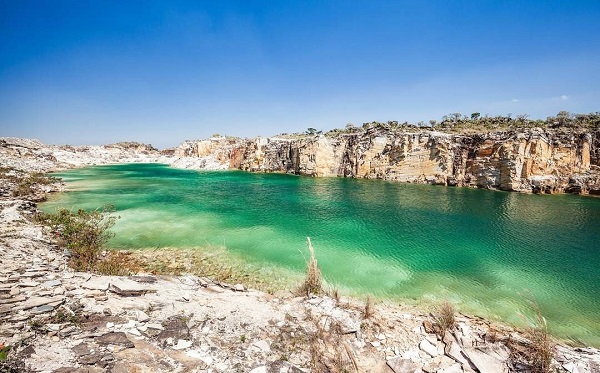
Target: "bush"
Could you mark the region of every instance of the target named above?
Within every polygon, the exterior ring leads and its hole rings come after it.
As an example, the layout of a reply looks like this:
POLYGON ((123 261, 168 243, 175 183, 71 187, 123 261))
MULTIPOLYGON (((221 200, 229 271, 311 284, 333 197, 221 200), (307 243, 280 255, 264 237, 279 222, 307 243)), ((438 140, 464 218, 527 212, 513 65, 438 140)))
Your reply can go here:
POLYGON ((70 260, 70 266, 76 270, 81 271, 94 271, 98 263, 99 256, 104 246, 115 234, 108 230, 113 226, 117 217, 110 215, 115 209, 111 206, 107 206, 90 212, 80 209, 75 213, 66 209, 60 209, 54 214, 41 213, 37 220, 50 227, 58 242, 59 246, 68 249, 71 255, 70 260))

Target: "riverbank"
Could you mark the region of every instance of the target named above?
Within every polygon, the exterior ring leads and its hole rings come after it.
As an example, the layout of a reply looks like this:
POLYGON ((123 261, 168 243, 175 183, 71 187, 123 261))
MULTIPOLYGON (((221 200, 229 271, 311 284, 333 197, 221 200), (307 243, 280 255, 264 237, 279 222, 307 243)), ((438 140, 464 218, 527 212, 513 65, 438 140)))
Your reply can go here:
MULTIPOLYGON (((0 343, 11 346, 10 364, 20 365, 22 371, 179 371, 247 372, 286 371, 323 371, 400 372, 407 371, 446 372, 479 371, 486 372, 525 371, 527 367, 519 357, 531 344, 519 333, 478 318, 457 315, 457 328, 442 340, 435 332, 436 319, 429 312, 395 304, 376 303, 368 313, 364 302, 327 296, 296 297, 289 292, 264 292, 250 289, 242 283, 231 283, 194 275, 169 276, 140 273, 135 276, 104 276, 73 272, 66 266, 67 254, 55 245, 45 230, 27 218, 35 212, 35 205, 27 200, 44 193, 37 185, 31 185, 31 195, 11 196, 17 184, 13 178, 4 181, 0 216, 2 272, 0 276, 2 322, 0 343)), ((600 351, 589 348, 573 348, 560 344, 553 350, 555 366, 564 371, 595 372, 599 369, 600 351)), ((177 257, 167 256, 177 269, 177 257)), ((6 172, 30 172, 20 169, 6 172)))

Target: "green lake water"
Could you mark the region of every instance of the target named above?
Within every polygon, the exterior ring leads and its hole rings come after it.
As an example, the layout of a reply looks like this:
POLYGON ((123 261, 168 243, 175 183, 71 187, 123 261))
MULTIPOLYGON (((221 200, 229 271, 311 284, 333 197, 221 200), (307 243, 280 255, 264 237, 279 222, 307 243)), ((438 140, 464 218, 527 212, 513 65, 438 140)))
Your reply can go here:
POLYGON ((566 195, 550 196, 497 192, 464 188, 403 184, 372 180, 297 177, 288 175, 247 173, 237 171, 217 172, 181 170, 155 164, 129 164, 78 169, 56 174, 67 182, 70 192, 56 195, 41 206, 46 211, 54 211, 57 207, 93 209, 109 203, 114 205, 120 218, 113 229, 116 234, 111 247, 132 249, 221 245, 252 262, 299 272, 305 268, 306 236, 311 237, 323 273, 328 282, 354 294, 373 294, 380 297, 422 303, 450 300, 462 311, 515 324, 523 324, 522 314, 531 312, 522 294, 530 294, 536 299, 555 335, 600 347, 600 199, 566 195))

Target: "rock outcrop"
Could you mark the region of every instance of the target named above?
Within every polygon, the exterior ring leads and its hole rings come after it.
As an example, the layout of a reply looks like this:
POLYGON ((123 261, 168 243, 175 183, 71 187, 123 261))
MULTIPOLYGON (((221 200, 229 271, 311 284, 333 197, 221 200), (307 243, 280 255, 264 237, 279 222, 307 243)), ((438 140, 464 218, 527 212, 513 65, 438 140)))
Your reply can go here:
POLYGON ((122 142, 114 144, 95 146, 45 145, 37 140, 5 137, 1 137, 0 142, 0 167, 33 172, 46 172, 75 167, 93 165, 124 163, 147 163, 158 162, 169 163, 170 157, 164 155, 150 145, 132 142, 122 142))
POLYGON ((565 132, 534 129, 520 131, 468 134, 453 134, 431 131, 402 132, 371 128, 350 133, 338 133, 332 136, 321 135, 299 136, 292 138, 277 137, 248 139, 214 138, 198 141, 185 141, 174 152, 176 159, 172 164, 179 167, 203 169, 238 169, 254 172, 279 172, 310 176, 366 178, 405 182, 450 185, 535 193, 563 193, 600 194, 600 134, 596 132, 565 132))

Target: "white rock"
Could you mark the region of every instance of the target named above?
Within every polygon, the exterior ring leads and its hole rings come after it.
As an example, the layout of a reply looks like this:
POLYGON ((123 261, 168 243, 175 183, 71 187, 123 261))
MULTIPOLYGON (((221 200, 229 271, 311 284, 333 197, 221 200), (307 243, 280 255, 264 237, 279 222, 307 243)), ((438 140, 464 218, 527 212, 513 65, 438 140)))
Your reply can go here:
POLYGON ((106 328, 109 329, 113 328, 116 325, 112 322, 107 322, 106 324, 106 328))
POLYGON ((140 331, 136 328, 132 328, 134 329, 130 329, 129 328, 128 333, 136 336, 141 336, 141 335, 140 331))
POLYGON ((173 349, 178 350, 180 350, 188 348, 192 346, 192 342, 188 340, 181 339, 180 338, 175 346, 173 346, 173 349))
POLYGON ((267 373, 267 369, 266 366, 260 366, 251 370, 250 373, 267 373))
POLYGON ((430 342, 426 339, 425 339, 420 342, 419 347, 420 349, 432 357, 438 356, 439 355, 437 347, 430 342))
POLYGON ((137 321, 141 322, 145 322, 149 320, 150 318, 144 311, 138 310, 137 312, 136 310, 136 315, 137 321))
POLYGON ((461 373, 464 371, 459 363, 456 363, 446 368, 440 369, 436 372, 439 373, 461 373))
POLYGON ((265 353, 270 352, 270 348, 269 343, 263 340, 259 340, 261 341, 254 342, 252 345, 265 353))
POLYGON ((81 285, 82 288, 92 290, 96 290, 105 291, 108 289, 109 285, 109 281, 106 279, 101 278, 97 278, 88 281, 82 284, 81 285))

